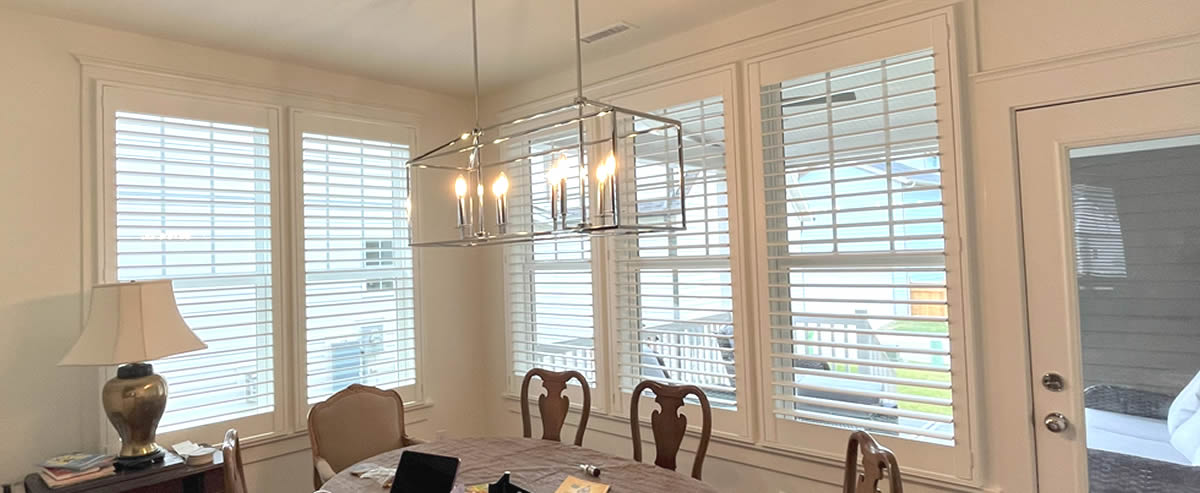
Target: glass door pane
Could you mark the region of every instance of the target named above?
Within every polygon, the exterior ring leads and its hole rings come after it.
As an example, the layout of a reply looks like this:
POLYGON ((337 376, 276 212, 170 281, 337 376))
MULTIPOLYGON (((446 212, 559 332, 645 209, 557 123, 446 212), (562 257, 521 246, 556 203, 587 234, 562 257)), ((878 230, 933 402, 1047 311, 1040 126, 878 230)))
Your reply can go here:
POLYGON ((1200 404, 1200 264, 1200 135, 1071 149, 1070 154, 1070 190, 1081 351, 1082 381, 1083 396, 1089 484, 1091 492, 1170 491, 1200 491, 1200 416, 1195 413, 1200 404))

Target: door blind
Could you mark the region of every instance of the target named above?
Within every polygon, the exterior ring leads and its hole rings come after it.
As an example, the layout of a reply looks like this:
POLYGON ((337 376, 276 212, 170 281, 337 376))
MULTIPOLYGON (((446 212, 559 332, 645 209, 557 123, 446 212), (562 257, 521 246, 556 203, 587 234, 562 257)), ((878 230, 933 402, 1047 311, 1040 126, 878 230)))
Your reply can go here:
POLYGON ((944 444, 953 444, 954 430, 952 411, 943 199, 933 52, 927 50, 761 87, 766 216, 773 410, 779 419, 858 429, 944 444))
POLYGON ((306 383, 308 402, 313 404, 354 383, 389 389, 413 385, 416 381, 416 361, 414 319, 413 256, 410 241, 406 160, 410 157, 407 145, 304 132, 302 136, 307 379, 306 383))
MULTIPOLYGON (((596 382, 591 256, 589 238, 565 238, 509 245, 505 252, 507 271, 509 320, 512 339, 512 370, 514 375, 524 375, 529 369, 537 367, 555 371, 574 370, 582 372, 593 387, 596 382)), ((573 147, 578 141, 578 133, 573 127, 518 144, 530 147, 521 151, 535 154, 559 149, 563 152, 537 156, 506 170, 514 188, 510 205, 510 219, 520 231, 552 224, 548 176, 554 161, 560 156, 565 159, 572 174, 577 174, 577 151, 573 147)), ((568 180, 568 197, 578 197, 578 180, 568 180)), ((572 201, 568 212, 570 221, 578 221, 579 208, 572 201)))
POLYGON ((153 362, 156 371, 168 381, 172 391, 158 431, 167 432, 272 412, 274 408, 269 129, 117 111, 115 123, 115 178, 116 274, 118 281, 172 279, 180 312, 193 331, 209 345, 207 349, 153 362))
MULTIPOLYGON (((621 389, 629 393, 641 380, 651 379, 673 384, 692 384, 703 389, 714 406, 735 410, 737 405, 732 288, 729 249, 729 210, 726 177, 724 107, 722 97, 714 97, 665 109, 654 113, 683 122, 683 138, 686 231, 642 235, 614 239, 616 309, 618 333, 618 370, 621 389)), ((678 189, 679 170, 670 164, 678 158, 678 141, 663 134, 648 133, 635 137, 632 180, 636 181, 636 194, 630 196, 639 221, 673 221, 662 211, 678 210, 680 198, 670 191, 678 189)), ((635 120, 636 130, 655 124, 635 120)))

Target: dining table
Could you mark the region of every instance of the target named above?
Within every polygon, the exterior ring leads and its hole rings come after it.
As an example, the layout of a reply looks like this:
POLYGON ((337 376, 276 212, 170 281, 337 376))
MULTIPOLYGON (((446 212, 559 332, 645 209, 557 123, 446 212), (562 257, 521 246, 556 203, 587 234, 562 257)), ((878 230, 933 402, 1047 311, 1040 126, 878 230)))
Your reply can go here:
MULTIPOLYGON (((468 438, 433 441, 385 452, 363 460, 358 464, 374 464, 379 466, 396 467, 402 453, 407 450, 460 458, 457 482, 468 486, 493 482, 506 472, 511 472, 511 483, 534 493, 553 493, 568 475, 591 481, 610 485, 610 493, 660 493, 669 492, 692 493, 714 493, 718 491, 709 485, 682 473, 579 446, 541 439, 496 437, 498 438, 468 438), (580 465, 595 465, 600 471, 599 477, 591 477, 581 469, 580 465)), ((322 489, 331 493, 375 493, 386 492, 377 481, 357 477, 350 472, 356 467, 348 467, 324 484, 322 489)))

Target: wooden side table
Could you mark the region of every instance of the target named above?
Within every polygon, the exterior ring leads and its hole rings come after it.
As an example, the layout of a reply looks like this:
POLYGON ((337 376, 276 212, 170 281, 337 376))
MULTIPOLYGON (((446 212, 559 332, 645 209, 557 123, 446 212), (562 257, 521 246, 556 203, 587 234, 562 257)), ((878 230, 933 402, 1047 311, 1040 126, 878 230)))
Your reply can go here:
POLYGON ((223 457, 219 451, 215 454, 213 463, 199 466, 188 466, 178 455, 168 452, 163 462, 144 469, 121 471, 112 476, 52 490, 37 473, 27 475, 24 480, 25 493, 220 493, 224 493, 223 457))

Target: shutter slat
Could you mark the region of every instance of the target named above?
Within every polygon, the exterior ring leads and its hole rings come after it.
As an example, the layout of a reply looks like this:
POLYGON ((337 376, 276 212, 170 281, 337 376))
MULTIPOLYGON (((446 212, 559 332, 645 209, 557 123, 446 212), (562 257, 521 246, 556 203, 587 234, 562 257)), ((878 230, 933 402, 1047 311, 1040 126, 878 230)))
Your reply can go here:
POLYGON ((884 432, 937 441, 954 439, 952 415, 928 411, 920 405, 951 410, 950 357, 942 185, 933 54, 928 50, 762 87, 763 190, 766 207, 770 339, 775 414, 783 419, 884 432))
POLYGON ((117 264, 117 281, 172 278, 182 317, 210 348, 153 362, 158 372, 180 391, 172 394, 162 421, 162 431, 185 429, 193 423, 219 422, 274 411, 272 294, 271 249, 228 248, 229 242, 271 244, 271 217, 259 207, 270 207, 270 181, 269 130, 254 128, 118 112, 115 133, 117 160, 114 172, 117 264), (247 160, 244 165, 232 164, 229 159, 247 160), (237 182, 247 189, 225 188, 237 182), (221 366, 225 371, 198 371, 221 366), (249 366, 251 371, 228 371, 249 366), (252 200, 229 200, 233 197, 248 197, 252 200), (191 186, 175 186, 186 180, 191 186), (236 267, 238 274, 224 273, 236 267), (184 131, 189 135, 167 135, 184 131), (154 258, 153 264, 141 259, 154 258))
MULTIPOLYGON (((521 376, 528 370, 535 367, 555 371, 580 371, 593 387, 596 383, 593 294, 589 239, 557 238, 532 244, 517 244, 506 246, 504 255, 507 271, 509 329, 513 339, 510 349, 513 363, 511 374, 521 376)), ((550 207, 547 180, 547 173, 556 158, 554 150, 560 149, 573 157, 572 147, 578 140, 577 129, 569 126, 560 130, 510 141, 508 145, 518 154, 534 154, 531 158, 510 166, 505 170, 518 193, 510 195, 510 221, 517 230, 532 230, 535 224, 550 224, 550 207)), ((578 181, 569 179, 567 189, 571 197, 578 197, 578 181)), ((567 212, 577 218, 579 204, 572 198, 567 212)))
MULTIPOLYGON (((659 115, 687 121, 684 137, 684 208, 688 217, 685 231, 613 239, 616 273, 614 282, 618 330, 618 368, 620 389, 628 393, 642 379, 652 379, 674 384, 692 384, 704 389, 715 406, 734 411, 738 401, 734 381, 734 347, 731 275, 729 256, 730 236, 724 137, 724 107, 722 97, 713 97, 654 112, 659 115)), ((678 171, 662 164, 676 158, 680 149, 675 141, 662 135, 646 134, 635 137, 635 164, 629 189, 637 192, 629 197, 638 221, 677 221, 678 213, 665 218, 659 210, 670 201, 678 203, 679 198, 667 195, 678 188, 678 171)))
POLYGON ((302 132, 305 295, 306 364, 309 383, 305 386, 309 403, 316 402, 354 383, 390 388, 415 384, 416 353, 409 345, 415 341, 412 252, 409 246, 407 172, 408 145, 302 132))
POLYGON ((792 416, 804 421, 820 423, 830 423, 853 429, 866 429, 895 434, 900 434, 906 437, 925 437, 943 441, 952 440, 955 435, 951 432, 941 432, 925 428, 920 428, 896 425, 886 421, 860 419, 827 412, 814 412, 789 409, 781 407, 777 404, 773 412, 777 415, 792 416))
POLYGON ((841 401, 798 396, 782 396, 778 399, 785 401, 804 403, 822 407, 830 407, 849 411, 899 417, 905 417, 929 421, 948 423, 953 423, 953 416, 914 411, 908 411, 896 408, 884 408, 841 401))

